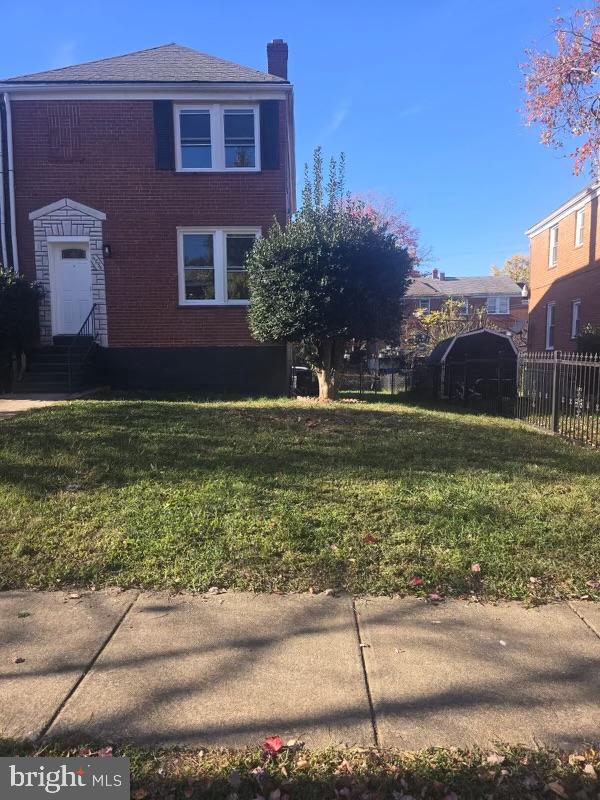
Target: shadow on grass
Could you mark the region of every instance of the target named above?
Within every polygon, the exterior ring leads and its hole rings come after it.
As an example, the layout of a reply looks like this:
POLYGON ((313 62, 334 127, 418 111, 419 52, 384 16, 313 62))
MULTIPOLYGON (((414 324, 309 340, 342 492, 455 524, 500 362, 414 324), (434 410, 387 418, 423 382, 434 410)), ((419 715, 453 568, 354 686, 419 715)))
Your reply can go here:
POLYGON ((511 480, 534 464, 545 471, 544 482, 562 478, 566 474, 600 474, 600 460, 595 453, 576 449, 510 422, 446 409, 387 401, 373 405, 263 404, 259 402, 202 404, 172 400, 81 402, 16 418, 0 427, 0 479, 38 497, 59 491, 123 486, 143 480, 202 480, 218 472, 269 480, 284 472, 303 478, 347 476, 368 473, 370 480, 401 480, 406 477, 490 471, 511 480))

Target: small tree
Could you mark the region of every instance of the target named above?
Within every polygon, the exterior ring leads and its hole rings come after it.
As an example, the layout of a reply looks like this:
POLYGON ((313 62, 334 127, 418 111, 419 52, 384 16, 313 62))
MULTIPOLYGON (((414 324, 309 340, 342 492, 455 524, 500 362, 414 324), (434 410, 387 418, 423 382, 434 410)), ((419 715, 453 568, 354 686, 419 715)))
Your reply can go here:
POLYGON ((313 174, 311 179, 307 166, 302 206, 295 218, 284 228, 276 221, 268 235, 257 242, 247 260, 250 292, 250 326, 255 337, 261 341, 287 340, 296 343, 319 380, 319 399, 326 400, 336 397, 338 380, 343 368, 346 343, 351 339, 397 339, 401 320, 401 302, 411 264, 410 257, 384 223, 365 212, 365 205, 345 197, 343 189, 344 161, 331 159, 328 184, 324 186, 321 150, 317 148, 314 154, 313 174))
POLYGON ((584 354, 600 354, 600 326, 595 326, 588 323, 577 337, 577 352, 584 354))
POLYGON ((507 276, 517 283, 521 283, 525 284, 529 283, 529 275, 530 265, 528 255, 517 253, 505 260, 504 264, 501 268, 495 265, 491 266, 491 274, 494 276, 507 276))
POLYGON ((18 373, 24 369, 24 355, 26 348, 32 344, 37 333, 38 319, 38 307, 41 291, 37 283, 31 283, 28 279, 0 266, 0 349, 10 361, 18 364, 18 373))
POLYGON ((429 311, 418 309, 414 312, 412 325, 405 335, 407 340, 407 350, 414 355, 428 355, 439 342, 458 334, 485 327, 489 327, 486 307, 477 308, 465 314, 465 301, 449 299, 443 303, 439 310, 429 311))

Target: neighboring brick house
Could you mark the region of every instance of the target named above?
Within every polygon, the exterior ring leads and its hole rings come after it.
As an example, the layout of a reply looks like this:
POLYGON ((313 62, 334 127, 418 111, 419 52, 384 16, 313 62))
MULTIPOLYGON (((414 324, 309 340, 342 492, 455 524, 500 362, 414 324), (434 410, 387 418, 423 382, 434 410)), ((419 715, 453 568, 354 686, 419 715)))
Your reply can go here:
POLYGON ((598 240, 598 198, 600 194, 600 185, 593 184, 577 194, 527 231, 530 241, 530 307, 528 348, 532 351, 553 350, 576 351, 576 336, 585 324, 600 325, 600 244, 598 240))
MULTIPOLYGON (((285 343, 260 344, 251 337, 247 321, 248 292, 243 266, 245 254, 255 237, 267 232, 275 217, 284 224, 294 210, 295 186, 293 96, 287 77, 287 45, 280 39, 267 45, 268 72, 260 72, 174 44, 93 62, 0 81, 2 133, 2 260, 45 287, 40 314, 40 344, 63 346, 73 340, 56 338, 76 335, 94 305, 92 320, 101 349, 99 362, 108 381, 117 386, 284 392, 287 386, 287 348, 285 343)), ((38 385, 52 382, 45 359, 38 385)))
POLYGON ((486 308, 489 322, 495 327, 506 329, 516 334, 521 332, 527 320, 527 300, 523 295, 522 287, 506 276, 484 276, 450 277, 434 268, 431 277, 415 277, 411 279, 404 299, 404 315, 408 336, 411 331, 411 319, 415 320, 414 313, 419 308, 429 311, 439 310, 446 301, 452 299, 462 301, 465 316, 482 307, 486 308))

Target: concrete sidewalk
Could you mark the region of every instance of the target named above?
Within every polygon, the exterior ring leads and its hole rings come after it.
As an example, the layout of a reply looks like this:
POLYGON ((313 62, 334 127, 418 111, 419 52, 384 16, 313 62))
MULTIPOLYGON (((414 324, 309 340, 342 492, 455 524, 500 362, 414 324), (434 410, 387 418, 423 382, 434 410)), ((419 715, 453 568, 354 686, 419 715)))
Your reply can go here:
POLYGON ((175 595, 111 591, 66 593, 0 592, 0 736, 20 738, 78 734, 103 741, 126 739, 148 744, 210 746, 240 746, 260 742, 267 734, 300 739, 312 747, 345 744, 392 746, 414 749, 430 746, 491 746, 495 741, 573 747, 600 741, 600 605, 583 602, 556 604, 528 610, 517 604, 482 605, 454 601, 431 606, 421 599, 352 599, 302 595, 175 595))

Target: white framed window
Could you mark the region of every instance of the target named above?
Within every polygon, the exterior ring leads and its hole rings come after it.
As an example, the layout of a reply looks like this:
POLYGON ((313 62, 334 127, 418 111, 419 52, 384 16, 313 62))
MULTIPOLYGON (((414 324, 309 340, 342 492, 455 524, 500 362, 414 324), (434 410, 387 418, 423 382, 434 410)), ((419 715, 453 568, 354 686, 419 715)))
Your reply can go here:
POLYGON ((549 302, 546 307, 546 325, 545 348, 547 350, 554 350, 555 332, 555 302, 549 302))
POLYGON ((576 300, 572 302, 571 309, 571 338, 574 339, 579 335, 581 328, 581 300, 576 300))
POLYGON ((494 297, 488 297, 486 301, 486 306, 488 314, 501 315, 505 315, 509 314, 510 308, 510 298, 507 296, 496 296, 494 297))
POLYGON ((558 225, 552 226, 549 231, 549 268, 553 268, 557 266, 558 260, 558 225))
POLYGON ((246 255, 260 235, 260 228, 233 227, 227 228, 182 227, 177 229, 178 245, 179 304, 184 305, 247 305, 249 301, 247 278, 245 266, 246 255))
POLYGON ((576 213, 575 238, 575 246, 579 247, 583 245, 584 233, 585 209, 579 209, 576 213))
POLYGON ((427 313, 430 313, 431 307, 431 303, 430 298, 419 298, 417 301, 417 309, 423 310, 427 313))
POLYGON ((260 171, 260 128, 259 107, 255 104, 232 105, 215 104, 187 105, 174 105, 175 146, 176 170, 184 172, 223 171, 242 172, 260 171))

